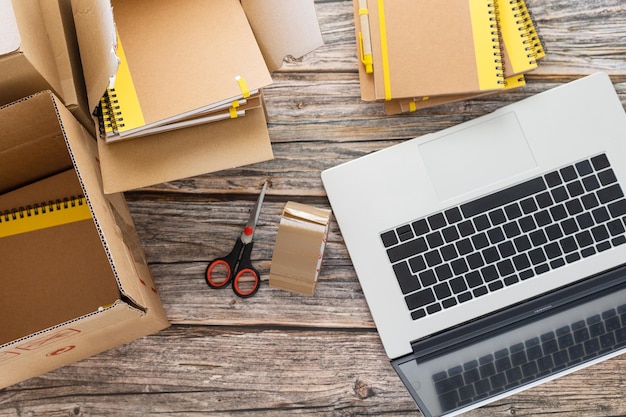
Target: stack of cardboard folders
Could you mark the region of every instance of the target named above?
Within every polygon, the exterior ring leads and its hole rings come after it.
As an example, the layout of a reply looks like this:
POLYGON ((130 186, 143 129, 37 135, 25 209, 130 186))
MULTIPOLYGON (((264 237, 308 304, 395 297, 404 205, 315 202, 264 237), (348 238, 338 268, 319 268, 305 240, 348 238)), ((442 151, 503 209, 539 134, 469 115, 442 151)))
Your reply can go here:
POLYGON ((529 11, 523 0, 448 0, 444 6, 436 0, 353 0, 359 60, 359 73, 362 99, 366 101, 384 100, 386 114, 397 114, 415 111, 419 109, 509 90, 525 85, 525 74, 535 69, 545 52, 529 11))
POLYGON ((234 0, 188 0, 184 4, 163 0, 116 0, 106 1, 72 0, 90 110, 95 109, 99 150, 105 192, 118 192, 267 160, 273 157, 263 106, 262 89, 272 83, 271 72, 279 68, 285 55, 301 56, 322 45, 313 2, 234 0), (304 34, 301 39, 293 33, 304 34))

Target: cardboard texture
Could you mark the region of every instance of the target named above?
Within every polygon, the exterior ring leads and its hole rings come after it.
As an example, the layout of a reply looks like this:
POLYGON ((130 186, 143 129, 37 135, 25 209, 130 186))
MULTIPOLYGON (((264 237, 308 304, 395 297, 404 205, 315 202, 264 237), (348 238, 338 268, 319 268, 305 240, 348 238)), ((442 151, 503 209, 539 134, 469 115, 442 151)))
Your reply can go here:
POLYGON ((272 72, 280 68, 286 56, 300 57, 323 45, 322 35, 318 24, 313 0, 241 0, 241 4, 244 10, 269 70, 272 72))
MULTIPOLYGON (((0 238, 0 249, 3 253, 0 300, 0 388, 7 386, 165 328, 169 326, 122 194, 104 195, 100 176, 95 143, 87 131, 51 92, 43 92, 0 108, 0 193, 0 220, 20 225, 19 215, 40 204, 84 195, 88 207, 87 218, 60 225, 51 223, 47 227, 0 238), (19 214, 14 220, 11 213, 19 214)), ((51 213, 39 213, 45 218, 51 213)))
POLYGON ((93 124, 87 108, 87 101, 71 8, 70 0, 0 0, 0 72, 3 76, 0 80, 0 106, 43 90, 52 90, 80 122, 93 132, 93 124))
POLYGON ((271 265, 269 282, 271 287, 283 289, 308 295, 313 295, 322 262, 330 220, 330 210, 322 209, 294 202, 288 202, 283 211, 278 231, 271 265))
MULTIPOLYGON (((98 141, 105 192, 112 193, 128 190, 272 159, 273 155, 263 107, 246 111, 245 117, 202 124, 172 131, 153 134, 148 137, 106 144, 101 137, 98 141)), ((115 19, 134 21, 144 19, 146 14, 152 13, 152 5, 138 10, 127 5, 141 0, 124 0, 124 6, 129 8, 112 11, 109 0, 71 0, 80 48, 90 109, 95 109, 117 71, 115 19), (123 10, 128 14, 122 18, 123 10)), ((294 34, 284 30, 281 35, 264 45, 267 54, 275 55, 272 51, 276 48, 280 54, 285 54, 294 38, 294 34)), ((194 54, 193 48, 179 47, 175 50, 170 44, 164 53, 172 60, 183 54, 194 54)), ((281 15, 283 23, 294 16, 283 15, 283 10, 265 7, 265 16, 281 15)), ((159 26, 146 27, 142 37, 150 38, 163 29, 159 26)), ((309 0, 294 2, 306 10, 310 10, 309 0)), ((239 33, 228 29, 227 37, 239 37, 239 33)), ((287 12, 294 10, 295 4, 285 8, 287 12)), ((305 13, 301 16, 311 17, 311 13, 305 13)), ((192 12, 195 8, 185 3, 192 12)), ((179 28, 186 22, 178 22, 179 28)), ((299 50, 292 54, 301 55, 299 50)))
POLYGON ((234 101, 246 98, 272 82, 271 77, 242 7, 237 0, 188 0, 181 4, 167 0, 111 0, 117 32, 117 53, 120 65, 113 87, 108 93, 112 107, 107 113, 112 125, 104 134, 107 139, 142 136, 147 128, 170 130, 177 126, 175 122, 217 108, 229 108, 234 101), (182 21, 186 27, 184 31, 179 30, 182 21))
POLYGON ((455 7, 443 7, 435 1, 416 2, 373 0, 353 0, 354 16, 358 52, 360 57, 358 68, 362 99, 368 101, 383 100, 386 114, 393 115, 513 89, 526 84, 523 75, 537 67, 537 59, 545 55, 533 22, 523 0, 503 1, 476 1, 458 0, 455 7), (489 89, 484 77, 495 70, 500 74, 500 80, 489 89), (369 37, 373 53, 370 57, 365 55, 366 41, 369 37), (479 85, 478 89, 466 89, 469 84, 479 85), (448 58, 453 54, 454 60, 448 58), (418 91, 422 94, 412 94, 418 91))
POLYGON ((494 54, 499 48, 496 23, 489 21, 493 14, 493 7, 490 0, 471 2, 467 0, 454 0, 442 7, 438 0, 425 0, 418 2, 407 0, 392 0, 372 6, 373 1, 369 1, 369 10, 374 72, 375 95, 377 99, 385 99, 474 92, 499 89, 503 80, 502 71, 494 60, 494 54), (454 60, 449 58, 453 50, 454 60))

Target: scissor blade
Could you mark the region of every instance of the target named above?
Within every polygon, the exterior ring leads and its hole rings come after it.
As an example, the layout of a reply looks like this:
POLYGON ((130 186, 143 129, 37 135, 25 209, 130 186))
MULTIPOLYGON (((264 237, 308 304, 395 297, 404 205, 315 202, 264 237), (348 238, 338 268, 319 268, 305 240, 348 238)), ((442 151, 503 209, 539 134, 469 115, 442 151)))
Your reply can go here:
POLYGON ((244 243, 251 243, 259 217, 267 186, 267 180, 263 185, 262 189, 258 198, 255 204, 250 211, 250 215, 247 223, 242 234, 241 239, 244 243))

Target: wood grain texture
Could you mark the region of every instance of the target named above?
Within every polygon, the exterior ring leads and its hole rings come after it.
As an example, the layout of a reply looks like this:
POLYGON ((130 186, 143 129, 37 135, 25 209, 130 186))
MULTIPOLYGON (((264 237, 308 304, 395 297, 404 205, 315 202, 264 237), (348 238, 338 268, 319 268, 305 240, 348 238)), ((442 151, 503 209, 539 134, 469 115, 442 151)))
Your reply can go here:
MULTIPOLYGON (((272 161, 157 185, 125 194, 172 327, 164 331, 0 391, 0 417, 49 416, 136 416, 159 415, 194 416, 419 416, 419 412, 390 365, 381 344, 336 222, 332 221, 320 279, 313 298, 269 288, 267 280, 280 213, 288 200, 330 208, 319 175, 324 169, 417 136, 441 130, 598 70, 609 72, 622 101, 626 106, 626 3, 620 0, 527 0, 549 53, 521 90, 437 107, 409 115, 385 116, 382 104, 360 101, 351 0, 315 0, 325 45, 300 59, 288 57, 283 68, 274 74, 274 84, 265 90, 269 129, 275 157, 272 161), (229 290, 209 290, 202 278, 207 261, 230 249, 264 180, 271 181, 257 231, 254 260, 263 276, 261 291, 252 299, 240 300, 229 290)), ((467 416, 626 416, 626 358, 618 357, 470 412, 467 416)))

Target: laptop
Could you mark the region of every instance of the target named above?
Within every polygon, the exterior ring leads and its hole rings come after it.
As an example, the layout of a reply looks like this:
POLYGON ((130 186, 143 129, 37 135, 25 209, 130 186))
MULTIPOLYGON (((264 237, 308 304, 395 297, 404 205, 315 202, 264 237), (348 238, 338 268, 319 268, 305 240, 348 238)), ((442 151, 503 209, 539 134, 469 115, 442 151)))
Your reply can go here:
POLYGON ((423 414, 428 417, 456 415, 625 352, 626 348, 626 114, 607 74, 597 73, 541 93, 471 121, 381 150, 322 172, 322 180, 386 352, 392 364, 423 414))

